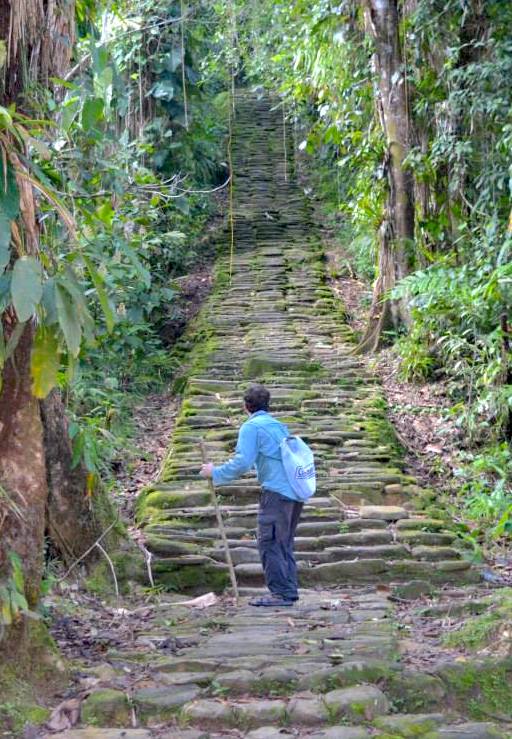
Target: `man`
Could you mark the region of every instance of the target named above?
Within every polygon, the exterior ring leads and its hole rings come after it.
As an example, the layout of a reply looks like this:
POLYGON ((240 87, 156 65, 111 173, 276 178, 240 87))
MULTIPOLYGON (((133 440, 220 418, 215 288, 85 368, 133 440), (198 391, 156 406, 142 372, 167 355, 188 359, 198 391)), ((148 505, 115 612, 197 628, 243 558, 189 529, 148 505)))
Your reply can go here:
POLYGON ((263 385, 253 385, 244 394, 245 410, 250 416, 240 427, 235 457, 218 467, 210 463, 202 465, 201 476, 212 478, 214 485, 221 485, 238 478, 255 465, 258 479, 262 487, 260 498, 258 518, 258 546, 266 583, 271 595, 249 601, 251 605, 268 607, 291 606, 298 598, 297 570, 293 549, 295 532, 303 506, 289 484, 281 458, 280 441, 289 435, 287 427, 269 414, 270 393, 263 385))

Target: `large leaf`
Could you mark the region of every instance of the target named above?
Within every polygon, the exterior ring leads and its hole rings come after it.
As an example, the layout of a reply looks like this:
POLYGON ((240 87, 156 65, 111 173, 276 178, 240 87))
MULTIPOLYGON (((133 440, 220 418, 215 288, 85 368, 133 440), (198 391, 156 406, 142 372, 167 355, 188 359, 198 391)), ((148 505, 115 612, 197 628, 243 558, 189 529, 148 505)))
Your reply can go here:
POLYGON ((52 277, 46 280, 43 286, 43 292, 41 304, 45 314, 44 321, 45 325, 50 325, 58 323, 58 317, 56 305, 55 290, 55 279, 52 277))
POLYGON ((0 274, 0 315, 8 307, 11 302, 10 287, 12 275, 11 271, 0 274))
POLYGON ((93 263, 88 257, 84 256, 84 260, 92 281, 96 290, 100 304, 102 308, 105 318, 107 329, 109 333, 112 331, 115 323, 115 316, 114 311, 104 287, 103 279, 95 268, 93 263))
POLYGON ((41 266, 38 260, 31 256, 22 256, 15 262, 12 275, 11 286, 11 291, 12 301, 17 315, 20 322, 28 321, 34 314, 36 307, 40 302, 42 295, 42 273, 41 266))
POLYGON ((164 79, 156 83, 151 89, 149 93, 152 96, 157 99, 167 101, 171 101, 174 97, 174 92, 175 90, 172 81, 164 79))
POLYGON ((10 260, 11 223, 11 220, 0 213, 0 275, 4 270, 10 260))
POLYGON ((85 298, 84 291, 70 265, 66 264, 64 270, 64 275, 60 276, 59 280, 62 285, 70 295, 74 303, 76 311, 84 333, 88 341, 93 342, 94 338, 94 334, 95 324, 90 312, 85 298))
POLYGON ((18 217, 20 210, 20 198, 19 191, 14 173, 12 168, 0 155, 0 215, 5 219, 13 220, 18 217))
POLYGON ((52 389, 56 386, 60 361, 59 347, 57 338, 53 329, 43 326, 38 326, 32 349, 31 358, 32 393, 36 398, 45 398, 52 389))
POLYGON ((103 118, 104 108, 104 103, 102 98, 98 98, 87 99, 84 104, 81 115, 82 127, 87 131, 94 127, 98 121, 99 121, 103 118))
POLYGON ((55 295, 57 312, 60 326, 62 330, 69 352, 73 357, 77 357, 79 353, 82 333, 81 325, 77 309, 71 296, 64 286, 56 282, 55 289, 55 295))
POLYGON ((18 345, 22 335, 25 329, 26 324, 23 322, 18 322, 15 326, 5 346, 5 353, 3 359, 5 361, 11 357, 16 349, 18 345))

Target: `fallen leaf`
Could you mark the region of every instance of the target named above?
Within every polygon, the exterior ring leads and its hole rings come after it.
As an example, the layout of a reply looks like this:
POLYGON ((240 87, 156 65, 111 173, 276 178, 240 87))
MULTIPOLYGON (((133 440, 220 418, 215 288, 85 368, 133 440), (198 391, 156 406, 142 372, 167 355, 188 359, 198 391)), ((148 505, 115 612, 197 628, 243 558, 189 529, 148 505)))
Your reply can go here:
POLYGON ((212 592, 203 595, 196 598, 190 600, 177 602, 171 604, 174 606, 187 606, 195 608, 202 609, 213 606, 218 603, 218 597, 212 592))
POLYGON ((443 447, 439 445, 432 444, 426 446, 425 449, 426 452, 430 452, 433 453, 438 454, 442 453, 443 449, 443 447))
POLYGON ((52 713, 49 720, 46 725, 50 730, 59 731, 71 728, 77 724, 80 718, 80 714, 81 698, 73 698, 64 701, 55 708, 52 713))

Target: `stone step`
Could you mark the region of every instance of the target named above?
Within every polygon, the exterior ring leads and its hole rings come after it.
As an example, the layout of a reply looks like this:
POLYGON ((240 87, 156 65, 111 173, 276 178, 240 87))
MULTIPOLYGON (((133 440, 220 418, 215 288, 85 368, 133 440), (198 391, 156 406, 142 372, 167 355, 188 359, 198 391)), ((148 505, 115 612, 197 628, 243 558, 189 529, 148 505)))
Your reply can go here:
POLYGON ((332 722, 333 715, 339 720, 349 720, 356 724, 365 722, 390 712, 390 704, 384 693, 374 686, 362 685, 344 689, 332 690, 321 697, 295 697, 289 700, 283 699, 266 699, 247 701, 224 701, 208 699, 196 700, 183 706, 182 712, 185 719, 193 725, 199 725, 201 729, 236 728, 248 729, 269 725, 278 725, 325 726, 332 722))

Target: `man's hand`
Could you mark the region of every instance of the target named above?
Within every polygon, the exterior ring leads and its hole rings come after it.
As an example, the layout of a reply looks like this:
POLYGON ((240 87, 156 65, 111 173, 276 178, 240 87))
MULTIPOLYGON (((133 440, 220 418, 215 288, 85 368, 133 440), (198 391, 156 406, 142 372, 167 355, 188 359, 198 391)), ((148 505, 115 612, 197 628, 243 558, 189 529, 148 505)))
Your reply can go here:
POLYGON ((205 478, 211 478, 213 474, 213 471, 214 467, 213 463, 206 463, 208 464, 203 464, 201 468, 200 475, 205 478))

